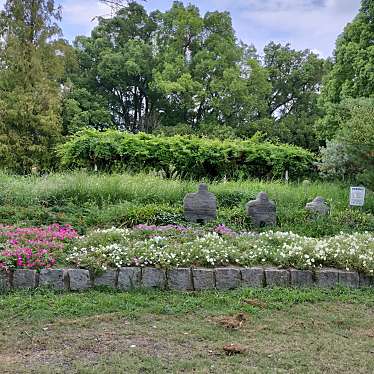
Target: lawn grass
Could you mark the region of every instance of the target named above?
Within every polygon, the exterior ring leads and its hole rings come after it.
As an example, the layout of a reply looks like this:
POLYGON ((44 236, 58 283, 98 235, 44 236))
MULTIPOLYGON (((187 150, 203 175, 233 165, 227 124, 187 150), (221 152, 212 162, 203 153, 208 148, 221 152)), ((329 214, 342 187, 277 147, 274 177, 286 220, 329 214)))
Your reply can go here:
POLYGON ((38 290, 31 292, 14 292, 0 296, 0 373, 9 373, 225 373, 278 372, 311 373, 372 373, 374 366, 374 291, 369 289, 353 290, 342 289, 328 290, 315 289, 307 290, 285 289, 243 289, 227 292, 181 293, 174 292, 140 291, 128 293, 97 289, 82 293, 61 294, 46 290, 38 290), (247 314, 247 321, 238 329, 228 329, 218 323, 222 317, 233 316, 241 312, 247 314), (230 343, 240 344, 245 350, 241 355, 228 356, 224 353, 223 347, 230 343))
MULTIPOLYGON (((43 225, 51 223, 69 223, 84 233, 89 227, 131 226, 141 223, 163 224, 176 223, 183 223, 183 199, 186 193, 196 191, 198 183, 193 181, 171 180, 162 179, 152 175, 140 174, 135 175, 127 174, 92 174, 84 172, 54 174, 43 177, 32 176, 24 177, 0 174, 0 222, 18 225, 43 225)), ((357 231, 374 230, 374 194, 368 191, 365 207, 361 209, 348 209, 349 186, 335 183, 315 182, 308 184, 296 183, 252 181, 243 181, 215 182, 210 184, 209 189, 216 194, 219 208, 217 221, 213 224, 224 223, 234 228, 243 229, 250 229, 251 225, 244 212, 245 203, 255 198, 258 192, 265 190, 276 203, 278 211, 278 223, 276 230, 291 231, 308 236, 317 236, 333 235, 341 231, 350 232, 357 231), (305 204, 318 195, 324 196, 331 207, 331 216, 315 221, 304 209, 305 204)))

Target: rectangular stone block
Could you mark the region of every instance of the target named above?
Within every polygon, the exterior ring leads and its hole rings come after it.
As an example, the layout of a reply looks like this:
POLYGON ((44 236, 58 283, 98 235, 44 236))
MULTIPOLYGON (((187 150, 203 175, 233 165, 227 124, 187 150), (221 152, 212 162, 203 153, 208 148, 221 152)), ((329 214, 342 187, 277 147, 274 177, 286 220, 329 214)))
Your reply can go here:
POLYGON ((205 290, 210 290, 215 288, 215 277, 214 270, 212 269, 207 269, 194 268, 192 271, 194 288, 196 291, 205 290))
POLYGON ((141 284, 143 288, 155 288, 164 289, 166 286, 166 271, 162 269, 156 268, 147 267, 142 269, 142 277, 141 284))
POLYGON ((242 285, 245 287, 264 287, 265 277, 264 273, 264 269, 260 267, 255 267, 251 268, 242 268, 241 271, 242 285))
POLYGON ((241 273, 239 268, 229 267, 225 267, 227 268, 216 268, 215 270, 216 288, 220 290, 225 290, 234 289, 240 287, 241 283, 241 273))
POLYGON ((31 289, 37 287, 38 283, 38 275, 36 271, 35 270, 23 269, 18 269, 14 271, 13 276, 13 287, 17 289, 31 289))
POLYGON ((142 272, 141 268, 135 267, 124 267, 126 268, 121 268, 118 275, 118 288, 126 291, 138 288, 141 286, 141 272, 142 272))
POLYGON ((332 288, 336 287, 339 283, 339 270, 335 269, 331 269, 325 268, 327 269, 322 269, 316 270, 315 274, 316 282, 316 286, 322 288, 332 288))
POLYGON ((88 270, 82 269, 69 269, 68 272, 70 290, 74 291, 78 291, 85 290, 91 287, 91 283, 90 274, 88 270))
POLYGON ((282 269, 272 268, 268 268, 266 269, 265 270, 265 276, 266 286, 271 287, 288 287, 290 284, 290 274, 288 270, 282 269))
POLYGON ((291 269, 290 272, 290 276, 291 286, 296 287, 314 287, 313 272, 308 270, 303 270, 291 269))
POLYGON ((359 275, 357 272, 351 271, 341 271, 343 270, 339 271, 339 285, 346 287, 353 288, 358 288, 359 286, 359 275))
POLYGON ((118 274, 117 270, 109 270, 94 277, 94 286, 104 286, 112 288, 117 288, 118 274))
POLYGON ((0 271, 0 292, 3 292, 8 290, 11 288, 10 281, 10 273, 4 271, 0 271))
POLYGON ((167 274, 168 282, 168 287, 173 290, 188 291, 193 290, 192 275, 191 269, 189 268, 176 268, 174 269, 168 270, 167 274))
POLYGON ((374 276, 371 276, 366 274, 360 273, 359 276, 359 286, 363 288, 372 287, 374 287, 374 276))
POLYGON ((42 287, 48 287, 52 288, 56 290, 62 290, 67 289, 69 284, 66 271, 63 269, 43 269, 40 271, 39 280, 39 286, 42 287))

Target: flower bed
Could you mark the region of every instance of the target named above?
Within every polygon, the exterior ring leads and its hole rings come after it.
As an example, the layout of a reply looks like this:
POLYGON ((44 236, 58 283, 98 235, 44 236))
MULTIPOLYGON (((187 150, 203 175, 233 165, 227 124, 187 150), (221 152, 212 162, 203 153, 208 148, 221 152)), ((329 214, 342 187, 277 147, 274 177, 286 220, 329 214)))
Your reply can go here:
POLYGON ((34 269, 48 268, 53 266, 57 263, 57 258, 61 257, 65 251, 67 242, 78 237, 77 232, 69 225, 62 226, 57 224, 42 228, 36 227, 22 228, 0 225, 0 270, 10 270, 19 268, 34 269))
POLYGON ((233 265, 245 267, 258 266, 274 266, 282 268, 313 269, 324 267, 333 267, 346 270, 353 270, 374 276, 374 237, 372 233, 341 234, 331 237, 319 239, 300 236, 290 232, 274 232, 270 231, 262 233, 246 232, 235 232, 222 224, 209 230, 198 226, 186 227, 177 225, 157 226, 139 225, 131 229, 115 228, 91 231, 85 236, 79 236, 71 226, 61 226, 56 224, 42 228, 18 228, 10 226, 0 226, 0 270, 30 269, 37 270, 53 267, 75 267, 89 269, 97 273, 102 272, 110 268, 135 267, 158 267, 163 269, 190 267, 216 267, 233 265))
POLYGON ((300 236, 290 232, 267 232, 261 233, 245 232, 237 233, 222 225, 208 231, 201 228, 193 228, 174 225, 162 226, 154 226, 140 225, 132 229, 122 229, 116 228, 92 231, 87 236, 74 240, 70 244, 65 261, 78 267, 91 269, 99 272, 111 268, 138 266, 144 267, 149 266, 165 268, 198 266, 205 267, 212 267, 234 265, 242 266, 269 265, 286 268, 291 267, 299 269, 313 269, 321 267, 334 267, 347 270, 354 270, 373 275, 374 271, 374 236, 370 233, 358 233, 351 235, 342 233, 336 236, 319 239, 300 236))

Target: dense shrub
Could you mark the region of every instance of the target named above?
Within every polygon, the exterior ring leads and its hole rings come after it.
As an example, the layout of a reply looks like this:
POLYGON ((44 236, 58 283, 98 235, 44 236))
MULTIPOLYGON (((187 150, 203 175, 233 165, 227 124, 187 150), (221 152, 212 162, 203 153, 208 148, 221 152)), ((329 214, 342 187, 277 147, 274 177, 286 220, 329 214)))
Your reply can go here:
POLYGON ((72 168, 83 167, 108 171, 122 170, 145 171, 154 170, 167 172, 171 171, 181 177, 198 179, 205 178, 213 179, 226 177, 235 179, 252 177, 261 178, 281 178, 287 169, 291 178, 301 177, 310 173, 313 167, 314 157, 312 153, 294 146, 273 144, 264 142, 231 140, 226 141, 177 136, 168 137, 148 135, 141 133, 136 135, 113 130, 102 132, 94 130, 81 131, 58 149, 63 166, 72 168))
POLYGON ((373 124, 374 112, 374 99, 370 98, 360 98, 358 99, 350 99, 338 104, 342 112, 338 117, 339 127, 334 139, 326 142, 326 147, 321 149, 321 161, 318 166, 321 176, 333 179, 349 179, 353 180, 357 183, 363 183, 366 187, 374 189, 374 128, 373 124))

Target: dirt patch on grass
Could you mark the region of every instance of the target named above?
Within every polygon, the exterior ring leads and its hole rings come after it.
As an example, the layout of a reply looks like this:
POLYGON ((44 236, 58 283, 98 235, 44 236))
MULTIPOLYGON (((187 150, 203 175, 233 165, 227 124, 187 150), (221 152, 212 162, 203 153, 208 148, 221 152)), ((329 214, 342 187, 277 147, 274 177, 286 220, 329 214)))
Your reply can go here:
POLYGON ((340 373, 371 373, 374 366, 373 330, 374 322, 372 310, 369 306, 325 302, 316 304, 301 304, 282 310, 263 309, 236 329, 227 328, 224 324, 211 323, 221 317, 190 314, 181 315, 141 314, 134 319, 125 318, 120 312, 79 318, 58 318, 47 323, 38 322, 33 324, 16 323, 1 336, 0 373, 71 373, 80 372, 99 373, 183 372, 216 373, 239 372, 288 372, 303 373, 307 372, 340 373), (226 355, 223 347, 241 347, 239 355, 226 355))
MULTIPOLYGON (((18 365, 25 368, 32 368, 39 365, 71 367, 72 361, 95 362, 101 358, 115 354, 130 353, 136 351, 149 357, 158 357, 164 359, 171 359, 184 357, 187 359, 192 353, 190 341, 186 338, 185 344, 175 344, 175 340, 171 337, 166 337, 163 329, 164 323, 160 329, 156 324, 157 320, 150 316, 140 321, 127 320, 118 315, 101 315, 79 319, 67 320, 58 320, 54 323, 50 323, 41 329, 36 326, 28 331, 15 331, 10 335, 7 346, 0 354, 0 361, 6 365, 18 365)), ((172 324, 177 323, 173 317, 172 324)))

